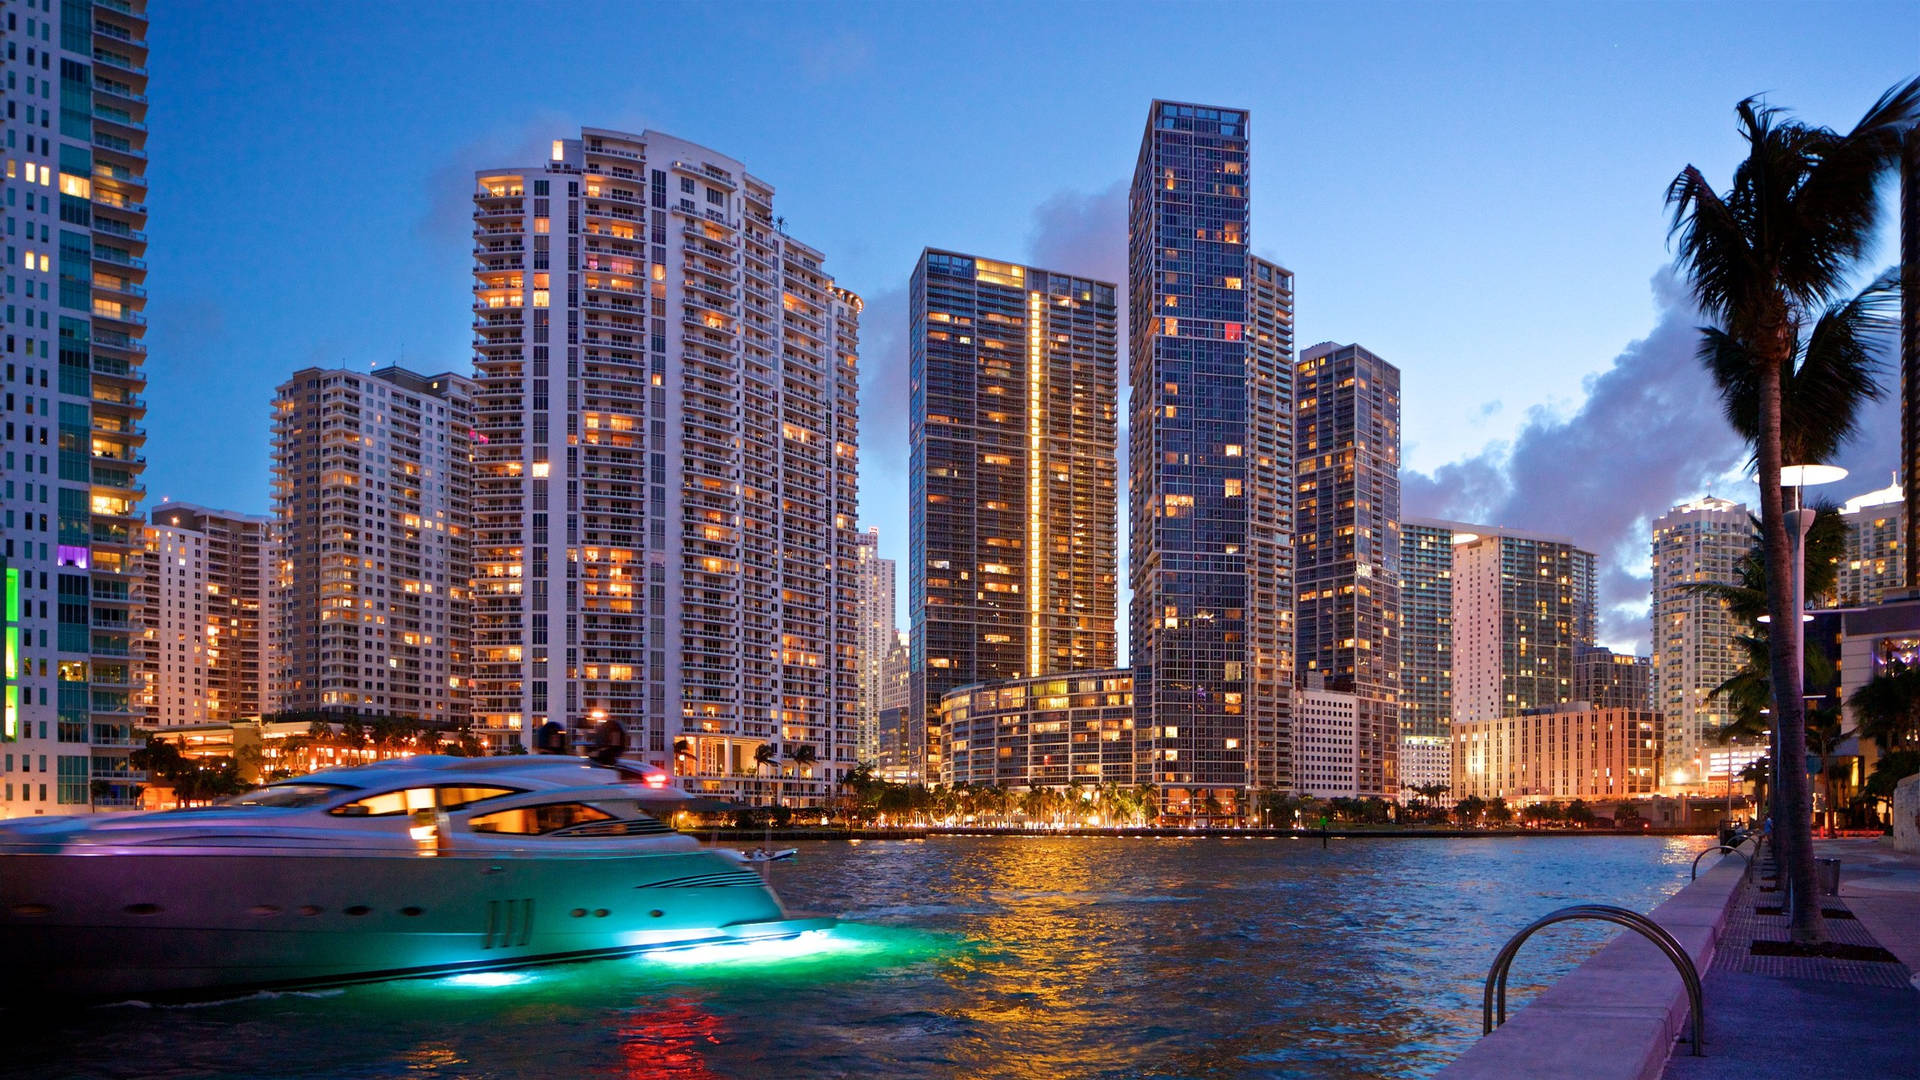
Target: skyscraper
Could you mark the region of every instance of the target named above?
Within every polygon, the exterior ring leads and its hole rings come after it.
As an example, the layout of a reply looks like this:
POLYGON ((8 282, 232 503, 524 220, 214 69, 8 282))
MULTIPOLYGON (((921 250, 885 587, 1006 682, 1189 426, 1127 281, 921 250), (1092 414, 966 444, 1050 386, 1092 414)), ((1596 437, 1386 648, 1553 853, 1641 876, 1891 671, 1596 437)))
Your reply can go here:
POLYGON ((181 502, 167 502, 153 509, 145 535, 141 622, 143 627, 141 654, 145 722, 158 726, 227 722, 260 716, 265 711, 270 635, 274 622, 279 556, 276 525, 271 517, 216 510, 181 502))
POLYGON ((1454 523, 1425 519, 1406 519, 1401 525, 1401 671, 1402 733, 1408 736, 1446 736, 1452 712, 1452 539, 1458 529, 1454 523))
MULTIPOLYGON (((1907 537, 1920 536, 1920 127, 1910 128, 1903 141, 1900 189, 1900 240, 1901 292, 1900 339, 1902 462, 1907 537)), ((1920 588, 1920 560, 1909 559, 1904 579, 1909 589, 1920 588)))
POLYGON ((340 369, 303 368, 279 386, 274 404, 274 514, 283 545, 272 607, 275 621, 267 707, 271 711, 354 712, 452 724, 468 720, 471 634, 472 382, 457 373, 423 375, 392 366, 366 373, 340 369))
POLYGON ((1295 547, 1297 668, 1301 680, 1319 673, 1327 689, 1355 695, 1355 785, 1362 794, 1392 797, 1397 792, 1396 763, 1400 735, 1401 595, 1400 450, 1399 370, 1360 346, 1328 343, 1308 347, 1295 367, 1295 547))
POLYGON ((1745 660, 1737 639, 1743 632, 1720 599, 1687 587, 1704 583, 1738 584, 1738 563, 1753 548, 1757 529, 1745 506, 1723 499, 1705 497, 1674 507, 1653 522, 1651 548, 1652 590, 1651 598, 1654 708, 1663 717, 1665 757, 1661 780, 1666 783, 1680 769, 1696 779, 1726 757, 1715 753, 1719 732, 1735 719, 1725 702, 1713 696, 1714 690, 1734 676, 1745 660))
POLYGON ((1291 274, 1248 255, 1249 131, 1245 111, 1155 100, 1143 136, 1130 193, 1130 534, 1136 730, 1145 750, 1143 767, 1169 815, 1240 815, 1254 790, 1282 788, 1291 782, 1290 696, 1293 673, 1291 605, 1292 449, 1291 274))
POLYGON ((478 173, 474 192, 476 372, 476 718, 497 740, 529 738, 545 722, 561 723, 581 740, 602 720, 618 721, 643 759, 682 771, 688 788, 717 795, 820 800, 855 759, 860 684, 856 594, 857 363, 859 298, 833 283, 820 252, 789 236, 773 208, 774 189, 734 158, 657 132, 627 133, 590 128, 553 142, 548 160, 478 173), (772 745, 784 777, 756 770, 754 753, 772 745))
POLYGON ((1573 701, 1587 703, 1598 709, 1625 709, 1647 711, 1652 708, 1651 657, 1614 652, 1606 647, 1583 645, 1576 648, 1573 701))
POLYGON ((910 728, 926 748, 925 776, 938 776, 945 754, 937 710, 946 691, 973 683, 1110 668, 1116 666, 1117 363, 1115 285, 1065 273, 928 249, 913 272, 911 301, 910 544, 909 612, 914 686, 910 728))
POLYGON ((1595 557, 1566 539, 1485 526, 1455 534, 1452 575, 1453 722, 1517 716, 1528 710, 1553 708, 1572 701, 1576 647, 1593 644, 1595 557))
POLYGON ((1839 510, 1846 528, 1844 553, 1837 568, 1833 605, 1843 607, 1878 605, 1888 593, 1905 590, 1906 543, 1903 492, 1898 484, 1847 500, 1839 510))
POLYGON ((884 667, 886 655, 895 642, 895 561, 878 556, 879 530, 871 526, 867 532, 856 536, 857 592, 857 624, 860 677, 859 724, 855 755, 860 762, 877 761, 879 720, 884 692, 884 667))
POLYGON ((6 176, 8 207, 5 387, 26 406, 6 422, 4 567, 16 590, 1 737, 8 751, 0 778, 0 815, 64 814, 133 807, 140 776, 128 764, 139 707, 135 654, 137 582, 144 527, 137 508, 142 497, 145 329, 147 25, 144 0, 65 0, 59 5, 7 5, 6 176))

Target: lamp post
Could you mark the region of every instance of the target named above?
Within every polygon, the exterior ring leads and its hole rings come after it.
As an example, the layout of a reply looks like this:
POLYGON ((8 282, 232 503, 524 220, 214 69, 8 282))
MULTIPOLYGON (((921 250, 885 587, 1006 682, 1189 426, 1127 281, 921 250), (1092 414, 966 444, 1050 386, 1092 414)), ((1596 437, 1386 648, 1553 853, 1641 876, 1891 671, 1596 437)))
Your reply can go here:
MULTIPOLYGON (((1787 512, 1790 555, 1789 569, 1793 610, 1799 617, 1789 620, 1790 625, 1784 629, 1792 662, 1788 666, 1789 686, 1774 688, 1775 701, 1804 697, 1804 624, 1812 618, 1805 614, 1805 543, 1817 512, 1802 507, 1801 491, 1804 487, 1831 483, 1845 478, 1847 471, 1837 466, 1811 464, 1783 466, 1780 472, 1780 485, 1793 491, 1793 509, 1787 512)), ((1772 752, 1774 783, 1771 801, 1776 831, 1786 825, 1786 816, 1781 813, 1780 770, 1781 750, 1786 734, 1781 731, 1779 719, 1784 710, 1777 710, 1772 733, 1772 752)))

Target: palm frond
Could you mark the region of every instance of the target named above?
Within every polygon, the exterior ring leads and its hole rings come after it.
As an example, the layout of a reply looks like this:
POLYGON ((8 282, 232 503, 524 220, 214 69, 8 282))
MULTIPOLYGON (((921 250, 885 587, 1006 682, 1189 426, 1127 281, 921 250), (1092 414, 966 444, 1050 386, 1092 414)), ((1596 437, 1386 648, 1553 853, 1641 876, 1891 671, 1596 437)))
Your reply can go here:
POLYGON ((1864 254, 1874 239, 1880 207, 1876 182, 1898 163, 1903 137, 1920 119, 1920 77, 1885 91, 1851 131, 1841 136, 1826 129, 1808 129, 1808 138, 1801 150, 1808 161, 1803 181, 1792 202, 1791 228, 1798 242, 1782 245, 1778 268, 1782 285, 1805 307, 1825 306, 1851 266, 1864 254))
POLYGON ((1885 391, 1880 381, 1885 369, 1878 356, 1898 331, 1900 274, 1897 268, 1886 271, 1855 296, 1833 304, 1818 318, 1806 340, 1798 365, 1783 386, 1783 453, 1789 461, 1816 462, 1828 460, 1858 429, 1861 411, 1867 402, 1880 399, 1885 391))

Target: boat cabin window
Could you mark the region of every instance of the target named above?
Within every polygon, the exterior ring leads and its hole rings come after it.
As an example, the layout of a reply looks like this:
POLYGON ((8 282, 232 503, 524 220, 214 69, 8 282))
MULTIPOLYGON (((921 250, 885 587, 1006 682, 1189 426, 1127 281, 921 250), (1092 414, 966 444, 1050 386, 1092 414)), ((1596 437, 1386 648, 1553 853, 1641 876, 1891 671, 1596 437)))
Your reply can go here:
POLYGON ((465 785, 446 785, 435 787, 419 787, 387 792, 357 800, 335 808, 328 813, 338 816, 387 816, 411 813, 418 810, 436 808, 435 796, 437 791, 439 808, 452 811, 485 799, 519 793, 521 789, 493 786, 465 785))
POLYGON ((474 817, 469 823, 474 832, 525 835, 541 835, 583 824, 612 820, 614 815, 582 803, 557 803, 506 809, 474 817))
POLYGON ((254 789, 227 800, 221 805, 290 808, 312 806, 329 800, 352 789, 341 785, 305 783, 281 783, 254 789))

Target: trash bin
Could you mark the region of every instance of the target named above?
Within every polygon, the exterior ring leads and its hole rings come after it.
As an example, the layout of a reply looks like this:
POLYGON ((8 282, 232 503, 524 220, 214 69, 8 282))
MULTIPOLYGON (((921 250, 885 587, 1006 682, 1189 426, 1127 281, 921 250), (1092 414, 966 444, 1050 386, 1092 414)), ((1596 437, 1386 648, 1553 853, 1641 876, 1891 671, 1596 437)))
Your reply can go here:
POLYGON ((1816 880, 1817 890, 1820 895, 1837 896, 1839 891, 1840 871, 1840 859, 1822 858, 1816 860, 1816 880))

